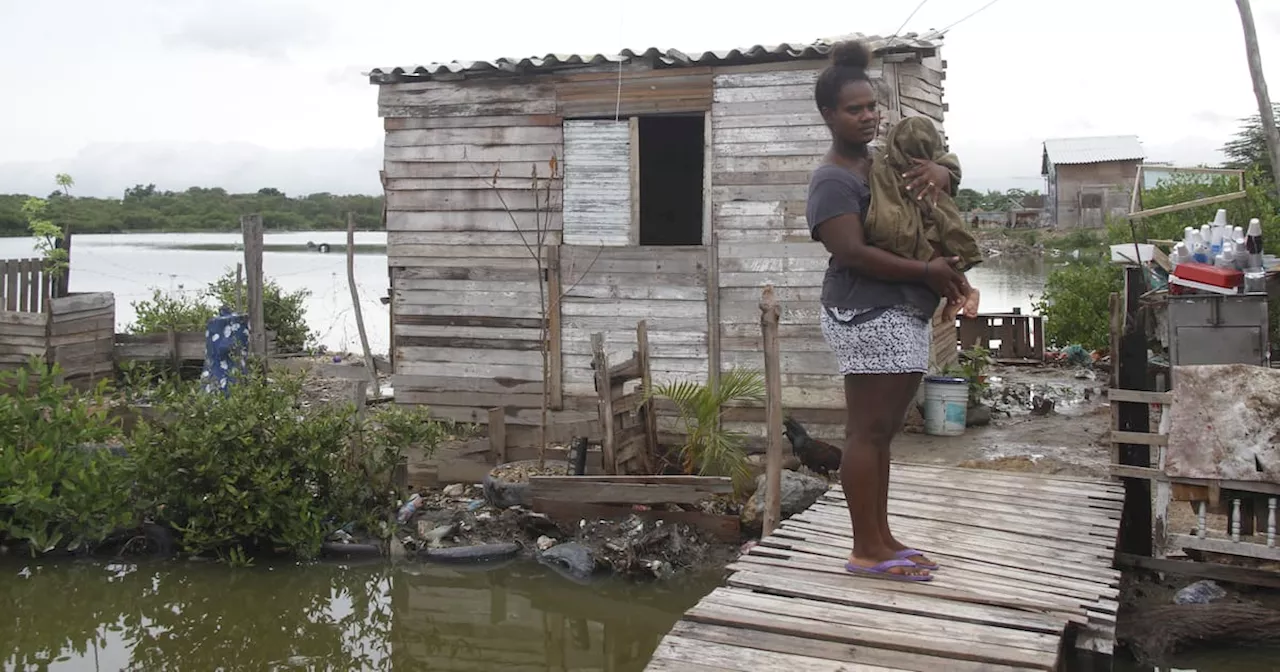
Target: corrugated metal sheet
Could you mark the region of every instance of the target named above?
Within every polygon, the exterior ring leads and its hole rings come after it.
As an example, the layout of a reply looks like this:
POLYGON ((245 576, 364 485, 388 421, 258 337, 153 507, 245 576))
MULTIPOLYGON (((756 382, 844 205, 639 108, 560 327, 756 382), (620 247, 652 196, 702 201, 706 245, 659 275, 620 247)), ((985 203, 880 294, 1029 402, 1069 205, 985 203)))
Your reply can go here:
POLYGON ((941 43, 924 39, 913 33, 888 38, 853 34, 821 39, 808 43, 784 43, 773 46, 757 45, 747 48, 704 52, 690 55, 674 49, 664 50, 653 47, 640 51, 626 49, 618 54, 549 54, 543 57, 501 58, 491 61, 456 61, 373 69, 367 73, 373 83, 380 83, 397 78, 431 79, 438 76, 525 74, 614 63, 624 63, 638 60, 652 62, 655 67, 675 67, 729 65, 817 58, 826 56, 834 44, 851 39, 862 39, 876 53, 920 52, 936 49, 941 43))
POLYGON ((1137 135, 1088 137, 1048 139, 1043 142, 1048 164, 1061 165, 1086 164, 1112 161, 1141 160, 1145 158, 1145 153, 1137 135))

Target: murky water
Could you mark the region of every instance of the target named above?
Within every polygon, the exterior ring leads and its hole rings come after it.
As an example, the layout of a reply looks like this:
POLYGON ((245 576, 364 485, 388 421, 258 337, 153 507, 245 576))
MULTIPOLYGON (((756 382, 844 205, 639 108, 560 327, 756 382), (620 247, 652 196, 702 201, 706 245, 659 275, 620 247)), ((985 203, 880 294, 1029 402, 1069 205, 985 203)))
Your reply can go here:
MULTIPOLYGON (((205 234, 111 234, 77 235, 72 243, 71 284, 72 291, 110 291, 116 295, 117 328, 123 331, 136 317, 131 303, 151 297, 153 289, 198 293, 243 259, 243 253, 235 248, 243 240, 238 232, 205 234)), ((343 231, 265 233, 264 274, 289 291, 307 289, 312 293, 305 305, 308 323, 318 334, 320 343, 334 350, 359 351, 359 340, 346 273, 343 231), (307 242, 330 244, 335 250, 327 254, 306 249, 307 242)), ((1007 312, 1016 307, 1028 314, 1043 289, 1047 263, 1041 259, 993 259, 970 271, 969 279, 981 292, 983 312, 1007 312)), ((382 232, 359 232, 356 237, 355 277, 372 350, 386 354, 390 343, 388 307, 380 303, 389 286, 385 252, 386 235, 382 232)), ((30 238, 0 238, 0 259, 34 256, 30 238)))
POLYGON ((608 580, 581 587, 536 564, 518 563, 495 569, 468 569, 420 564, 394 567, 381 563, 359 566, 289 564, 235 569, 209 563, 108 564, 99 562, 29 562, 7 557, 0 565, 0 589, 8 622, 0 631, 0 667, 7 671, 46 670, 53 672, 140 670, 596 670, 641 671, 658 642, 675 621, 719 580, 718 574, 698 578, 678 587, 634 586, 608 580))

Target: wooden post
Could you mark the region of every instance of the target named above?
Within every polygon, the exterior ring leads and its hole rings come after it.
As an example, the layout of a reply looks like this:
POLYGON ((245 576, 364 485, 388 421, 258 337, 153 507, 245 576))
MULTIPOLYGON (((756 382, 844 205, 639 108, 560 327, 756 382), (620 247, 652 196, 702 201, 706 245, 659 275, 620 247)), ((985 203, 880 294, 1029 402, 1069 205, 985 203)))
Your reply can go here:
POLYGON ((170 325, 167 332, 168 340, 168 345, 170 350, 171 364, 173 367, 175 375, 181 374, 182 358, 180 351, 178 334, 172 325, 170 325))
POLYGON ((261 360, 263 366, 266 366, 266 329, 264 313, 263 239, 262 218, 260 214, 249 214, 241 217, 245 258, 244 262, 247 290, 247 309, 250 325, 250 350, 253 356, 261 360))
POLYGON ((1270 99, 1262 69, 1262 61, 1251 8, 1249 0, 1236 0, 1241 18, 1245 41, 1246 52, 1255 95, 1259 109, 1262 128, 1271 163, 1272 171, 1278 194, 1280 194, 1280 131, 1277 130, 1272 103, 1270 99))
POLYGON ((54 298, 61 298, 66 297, 69 293, 69 283, 71 267, 72 235, 70 225, 64 225, 62 237, 55 242, 55 247, 63 249, 67 255, 66 265, 57 281, 57 292, 54 298))
POLYGON ((616 456, 613 398, 608 359, 604 349, 604 333, 592 333, 591 338, 595 384, 599 400, 599 414, 603 436, 602 440, 603 468, 606 475, 618 474, 618 466, 616 456))
POLYGON ((765 507, 763 519, 763 536, 769 536, 780 522, 780 496, 783 453, 783 411, 782 406, 779 337, 780 307, 771 284, 763 289, 760 303, 766 389, 767 423, 768 443, 767 447, 765 507))
POLYGON ((235 293, 235 304, 233 307, 234 311, 238 313, 244 311, 244 295, 243 272, 243 263, 237 263, 236 270, 235 293))
POLYGON ((644 420, 645 448, 641 456, 642 467, 648 475, 655 473, 655 467, 658 454, 658 448, 657 439, 658 435, 654 400, 651 395, 652 382, 649 355, 650 351, 648 338, 647 323, 644 319, 637 323, 637 353, 641 379, 641 388, 646 395, 646 399, 642 406, 642 411, 644 420))
POLYGON ((380 389, 377 369, 370 347, 363 319, 363 312, 360 304, 354 271, 354 237, 355 225, 353 213, 347 212, 347 245, 346 266, 348 283, 353 304, 353 308, 366 366, 371 380, 374 397, 380 396, 380 389))
MULTIPOLYGON (((1118 341, 1118 349, 1112 353, 1113 374, 1117 389, 1148 390, 1147 340, 1144 311, 1140 307, 1140 299, 1145 285, 1142 267, 1132 266, 1125 269, 1125 289, 1123 301, 1123 317, 1118 336, 1113 334, 1113 342, 1118 341)), ((1117 552, 1150 557, 1153 553, 1153 523, 1151 482, 1144 478, 1126 478, 1124 507, 1120 526, 1117 552)), ((1150 431, 1149 405, 1143 403, 1120 402, 1114 423, 1120 431, 1145 433, 1150 431)), ((1119 464, 1127 466, 1151 467, 1150 445, 1121 444, 1118 451, 1119 464)))
POLYGON ((357 431, 353 432, 350 449, 352 458, 358 460, 363 449, 363 428, 367 410, 367 390, 362 381, 352 381, 352 398, 355 409, 355 421, 357 425, 357 431))
POLYGON ((488 410, 488 435, 491 453, 499 466, 508 462, 505 419, 505 409, 501 407, 495 407, 488 410))

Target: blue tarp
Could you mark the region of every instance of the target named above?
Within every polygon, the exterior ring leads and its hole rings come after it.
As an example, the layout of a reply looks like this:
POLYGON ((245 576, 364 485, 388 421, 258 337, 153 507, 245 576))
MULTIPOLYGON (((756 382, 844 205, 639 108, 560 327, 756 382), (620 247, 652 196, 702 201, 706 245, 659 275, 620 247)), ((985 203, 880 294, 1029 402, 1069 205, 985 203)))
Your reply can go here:
POLYGON ((203 388, 206 392, 221 391, 225 396, 230 394, 230 387, 244 370, 248 352, 249 329, 247 314, 231 313, 228 308, 223 307, 219 316, 212 318, 206 325, 206 353, 203 371, 201 377, 203 388))

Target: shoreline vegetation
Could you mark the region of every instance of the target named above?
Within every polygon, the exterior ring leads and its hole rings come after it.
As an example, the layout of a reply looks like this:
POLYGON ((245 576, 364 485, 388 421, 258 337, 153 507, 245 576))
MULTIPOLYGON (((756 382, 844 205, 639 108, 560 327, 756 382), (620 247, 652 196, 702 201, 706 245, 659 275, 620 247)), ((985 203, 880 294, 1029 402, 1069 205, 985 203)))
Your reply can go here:
MULTIPOLYGON (((74 196, 63 190, 54 191, 46 197, 45 217, 74 234, 114 233, 203 233, 239 231, 239 216, 251 213, 262 214, 264 229, 271 232, 346 230, 348 212, 354 217, 357 231, 382 230, 382 197, 370 195, 340 195, 320 193, 291 197, 269 186, 252 193, 234 194, 220 188, 192 187, 184 191, 159 191, 153 184, 136 186, 126 190, 122 198, 97 198, 74 196)), ((0 194, 0 237, 25 237, 31 235, 28 218, 21 207, 32 196, 23 194, 0 194)))

